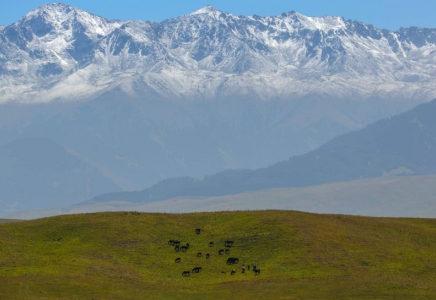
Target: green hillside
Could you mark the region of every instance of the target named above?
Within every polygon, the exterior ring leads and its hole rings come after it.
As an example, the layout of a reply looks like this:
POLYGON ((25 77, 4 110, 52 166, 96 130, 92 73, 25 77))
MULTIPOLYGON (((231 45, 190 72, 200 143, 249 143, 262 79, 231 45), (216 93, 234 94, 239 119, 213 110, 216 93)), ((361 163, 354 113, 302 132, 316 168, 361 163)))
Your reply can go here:
POLYGON ((5 223, 17 222, 20 220, 6 219, 0 219, 0 224, 5 223))
POLYGON ((320 215, 287 211, 259 211, 255 212, 237 212, 174 214, 106 213, 64 216, 0 225, 0 299, 7 299, 182 299, 434 299, 436 295, 436 219, 422 219, 371 218, 339 215, 320 215), (167 242, 172 239, 181 241, 181 245, 191 244, 187 252, 177 252, 167 242), (202 266, 201 273, 183 277, 181 272, 202 266), (239 263, 234 265, 225 264, 229 257, 239 258, 239 263), (253 263, 262 271, 257 276, 251 271, 253 263), (235 241, 231 248, 223 247, 226 240, 235 241), (229 254, 218 255, 219 249, 229 249, 229 254), (242 274, 242 264, 251 269, 242 274), (230 272, 233 268, 237 272, 233 276, 230 272), (174 263, 179 256, 182 262, 174 263), (203 257, 196 257, 199 251, 203 257), (196 228, 202 229, 197 235, 196 228))

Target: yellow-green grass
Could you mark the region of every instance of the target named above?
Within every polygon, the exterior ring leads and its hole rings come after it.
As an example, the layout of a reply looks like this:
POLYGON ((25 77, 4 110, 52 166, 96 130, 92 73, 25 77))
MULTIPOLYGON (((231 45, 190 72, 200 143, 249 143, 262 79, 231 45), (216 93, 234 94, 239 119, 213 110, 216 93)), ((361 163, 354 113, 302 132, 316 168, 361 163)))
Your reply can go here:
POLYGON ((0 219, 0 224, 5 223, 17 222, 21 220, 7 219, 0 219))
POLYGON ((71 215, 0 225, 0 299, 214 299, 436 299, 436 219, 371 218, 339 215, 323 215, 286 211, 257 211, 180 214, 110 213, 71 215), (167 243, 172 238, 191 245, 187 252, 177 252, 167 243), (245 274, 240 273, 242 264, 256 264, 261 271, 259 275, 247 270, 245 274), (235 241, 228 255, 218 255, 218 249, 224 249, 225 240, 235 241), (182 272, 201 265, 202 272, 183 278, 182 272), (237 257, 241 261, 236 265, 226 265, 228 257, 237 257), (195 234, 195 228, 201 228, 201 234, 195 234), (173 261, 178 257, 183 260, 178 264, 173 261), (209 261, 204 257, 207 252, 211 255, 209 261), (203 258, 196 257, 197 252, 202 252, 203 258), (209 241, 214 241, 214 247, 209 247, 209 241), (237 274, 229 275, 233 267, 237 274))

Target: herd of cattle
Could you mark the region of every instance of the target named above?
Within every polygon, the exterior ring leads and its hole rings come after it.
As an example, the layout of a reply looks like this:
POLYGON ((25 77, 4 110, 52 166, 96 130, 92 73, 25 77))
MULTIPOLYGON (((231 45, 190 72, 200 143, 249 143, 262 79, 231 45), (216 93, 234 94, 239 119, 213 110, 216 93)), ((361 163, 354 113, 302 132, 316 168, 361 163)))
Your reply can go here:
MULTIPOLYGON (((184 245, 181 245, 181 242, 177 240, 169 240, 167 245, 173 246, 175 252, 187 252, 190 246, 188 242, 184 245)), ((230 248, 234 245, 234 241, 228 240, 224 242, 224 247, 227 249, 219 249, 217 253, 220 255, 230 255, 230 248)), ((183 271, 181 276, 188 277, 192 273, 199 273, 202 269, 202 267, 195 267, 190 271, 183 271)), ((226 265, 234 265, 239 263, 239 259, 235 257, 231 257, 226 260, 226 265)), ((252 270, 255 275, 260 275, 260 270, 253 263, 252 270)), ((182 261, 181 257, 177 257, 175 260, 175 263, 181 263, 182 261)), ((197 252, 196 257, 200 258, 204 256, 202 252, 197 252)), ((195 230, 196 234, 200 234, 202 230, 198 228, 195 230)), ((214 241, 209 242, 209 247, 214 247, 214 241)), ((207 253, 205 255, 206 259, 210 259, 211 254, 207 253)), ((245 266, 243 263, 242 268, 242 273, 245 273, 245 266)), ((235 269, 231 269, 233 270, 229 274, 233 275, 236 273, 235 269)), ((250 270, 250 265, 248 265, 246 270, 250 270)), ((226 273, 225 271, 220 273, 226 273)))

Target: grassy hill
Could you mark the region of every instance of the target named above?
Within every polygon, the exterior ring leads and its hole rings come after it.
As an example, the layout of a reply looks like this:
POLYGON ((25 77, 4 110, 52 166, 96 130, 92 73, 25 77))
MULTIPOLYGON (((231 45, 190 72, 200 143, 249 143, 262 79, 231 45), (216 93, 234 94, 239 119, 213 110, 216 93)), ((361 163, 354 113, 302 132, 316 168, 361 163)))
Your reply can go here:
POLYGON ((21 220, 7 219, 0 219, 0 224, 5 223, 17 222, 21 220))
POLYGON ((420 219, 370 218, 340 215, 320 215, 287 211, 259 211, 180 214, 102 213, 64 216, 0 225, 0 293, 2 299, 191 299, 434 299, 436 292, 436 219, 420 219), (181 240, 181 245, 191 244, 187 252, 177 252, 167 243, 171 239, 181 240), (262 273, 255 275, 251 270, 241 274, 241 264, 257 264, 262 273), (217 255, 226 240, 234 240, 229 254, 217 255), (198 266, 202 267, 202 272, 186 277, 182 277, 182 272, 198 266), (226 265, 228 257, 237 257, 241 261, 236 265, 226 265), (201 228, 201 233, 196 235, 195 228, 201 228), (177 257, 181 257, 181 263, 174 263, 177 257), (214 247, 209 247, 209 241, 214 241, 214 247), (202 252, 203 257, 197 257, 197 252, 202 252), (234 267, 236 274, 229 274, 234 267), (207 252, 211 258, 204 258, 207 252))

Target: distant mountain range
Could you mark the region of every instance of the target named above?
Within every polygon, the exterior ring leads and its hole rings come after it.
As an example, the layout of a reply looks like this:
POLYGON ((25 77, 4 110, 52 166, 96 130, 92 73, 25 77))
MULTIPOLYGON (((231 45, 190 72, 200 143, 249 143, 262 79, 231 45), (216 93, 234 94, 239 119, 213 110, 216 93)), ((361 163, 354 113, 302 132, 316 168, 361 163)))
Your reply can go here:
POLYGON ((127 201, 150 202, 185 196, 219 196, 259 190, 275 188, 311 186, 325 183, 375 177, 406 175, 436 174, 436 106, 436 100, 429 103, 421 105, 410 111, 386 120, 379 121, 359 131, 348 133, 336 138, 315 150, 304 155, 293 157, 287 161, 278 163, 269 167, 255 170, 229 170, 211 176, 207 176, 200 180, 192 178, 177 178, 165 180, 149 188, 139 192, 128 192, 107 194, 94 198, 92 202, 119 200, 127 201))
POLYGON ((71 6, 57 3, 38 7, 15 23, 0 28, 0 211, 10 211, 80 202, 108 192, 141 190, 164 179, 185 176, 197 178, 229 169, 258 169, 313 150, 337 136, 384 118, 398 114, 436 97, 436 29, 410 27, 393 32, 339 17, 307 17, 294 11, 271 17, 249 16, 235 16, 208 6, 190 14, 161 22, 124 21, 105 19, 71 6), (29 172, 32 157, 46 159, 47 165, 29 172), (58 157, 64 157, 71 164, 63 168, 51 168, 58 157))
POLYGON ((428 100, 436 98, 436 30, 416 27, 402 28, 395 32, 381 29, 356 21, 348 21, 340 17, 307 17, 294 11, 271 17, 249 16, 236 16, 207 6, 187 15, 161 22, 123 21, 106 19, 71 6, 57 3, 42 6, 30 12, 17 22, 0 29, 0 101, 42 102, 91 98, 118 87, 131 96, 189 99, 233 98, 237 96, 247 96, 259 99, 284 99, 315 95, 340 99, 360 98, 405 99, 428 100))

